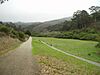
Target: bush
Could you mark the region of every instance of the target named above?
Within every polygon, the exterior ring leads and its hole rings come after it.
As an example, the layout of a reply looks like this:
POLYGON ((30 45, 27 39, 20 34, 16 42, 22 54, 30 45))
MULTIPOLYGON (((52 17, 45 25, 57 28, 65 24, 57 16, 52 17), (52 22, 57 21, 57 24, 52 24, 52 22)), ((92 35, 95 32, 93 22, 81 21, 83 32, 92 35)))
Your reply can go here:
POLYGON ((94 29, 92 28, 89 28, 85 29, 85 32, 88 33, 96 34, 98 32, 94 29))
POLYGON ((24 33, 20 31, 19 33, 18 31, 18 36, 19 40, 24 41, 25 41, 25 34, 24 33))
POLYGON ((0 26, 0 32, 5 32, 3 33, 9 34, 11 30, 11 28, 4 26, 0 26))
POLYGON ((97 36, 99 35, 95 34, 87 34, 89 33, 86 34, 79 39, 86 40, 91 40, 95 41, 97 36))
POLYGON ((88 32, 85 32, 85 31, 83 32, 83 30, 82 31, 80 30, 67 31, 67 32, 48 32, 49 33, 41 34, 41 36, 56 37, 56 38, 66 38, 66 39, 93 40, 93 41, 97 41, 99 37, 100 38, 99 34, 98 33, 95 33, 91 31, 91 32, 88 31, 88 32), (89 33, 88 32, 89 32, 89 33))
POLYGON ((96 41, 96 40, 99 35, 97 34, 90 33, 84 32, 78 31, 80 30, 76 30, 74 31, 65 32, 61 33, 64 34, 60 37, 65 38, 74 39, 87 40, 91 40, 96 41))
POLYGON ((12 31, 10 35, 12 38, 18 38, 18 32, 13 29, 12 30, 12 31))
MULTIPOLYGON (((9 26, 11 25, 0 24, 0 37, 5 36, 9 36, 13 38, 17 38, 21 41, 25 41, 27 37, 28 38, 29 37, 25 35, 25 33, 19 30, 17 30, 13 27, 9 26)), ((30 32, 28 30, 27 33, 28 34, 30 35, 30 32)))
POLYGON ((30 36, 31 36, 31 32, 28 30, 24 33, 26 34, 30 36))

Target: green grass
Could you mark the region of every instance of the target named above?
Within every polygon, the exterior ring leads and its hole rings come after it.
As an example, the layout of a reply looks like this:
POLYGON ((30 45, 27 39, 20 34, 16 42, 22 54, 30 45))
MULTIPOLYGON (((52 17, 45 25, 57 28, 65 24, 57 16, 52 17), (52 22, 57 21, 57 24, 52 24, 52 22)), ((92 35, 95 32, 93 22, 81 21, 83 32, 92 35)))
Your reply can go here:
MULTIPOLYGON (((33 55, 47 56, 56 58, 65 62, 67 62, 68 65, 72 65, 71 68, 76 69, 77 69, 83 72, 82 75, 99 75, 100 73, 100 67, 98 67, 94 65, 90 64, 86 62, 84 62, 75 58, 74 58, 70 56, 68 56, 64 54, 54 50, 42 43, 41 43, 40 39, 45 40, 46 42, 45 38, 39 38, 35 37, 37 38, 33 38, 32 44, 33 46, 33 50, 32 51, 33 55)), ((75 75, 79 75, 81 74, 77 74, 75 75)), ((48 39, 50 39, 49 37, 48 39)))
POLYGON ((83 58, 91 60, 96 62, 100 62, 100 55, 98 54, 100 50, 100 48, 96 48, 95 46, 96 46, 98 42, 90 41, 75 40, 73 39, 64 39, 50 38, 38 37, 37 39, 41 40, 51 45, 51 44, 55 47, 62 50, 71 54, 73 54, 77 56, 83 57, 83 58))

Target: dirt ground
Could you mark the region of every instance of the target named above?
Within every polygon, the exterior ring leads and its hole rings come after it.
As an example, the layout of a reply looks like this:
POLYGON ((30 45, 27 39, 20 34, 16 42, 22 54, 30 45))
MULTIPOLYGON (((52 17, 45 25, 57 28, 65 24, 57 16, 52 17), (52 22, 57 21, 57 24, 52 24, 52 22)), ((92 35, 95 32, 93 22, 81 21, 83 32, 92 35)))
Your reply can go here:
POLYGON ((32 55, 32 54, 31 50, 32 52, 31 44, 32 38, 28 38, 30 39, 24 43, 18 48, 14 50, 13 51, 6 54, 0 57, 0 75, 40 75, 39 72, 39 67, 32 55))

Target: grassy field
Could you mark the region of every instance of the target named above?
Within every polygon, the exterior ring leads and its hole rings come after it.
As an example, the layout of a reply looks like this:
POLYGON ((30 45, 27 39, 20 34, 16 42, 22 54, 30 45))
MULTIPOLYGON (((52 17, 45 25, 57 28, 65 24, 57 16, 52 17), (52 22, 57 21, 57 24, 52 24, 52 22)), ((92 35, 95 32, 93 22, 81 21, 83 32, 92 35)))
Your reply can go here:
MULTIPOLYGON (((46 72, 44 72, 45 74, 47 71, 48 74, 46 75, 99 75, 100 73, 100 67, 98 67, 94 65, 84 62, 75 58, 71 57, 59 52, 54 50, 42 43, 41 42, 40 40, 42 40, 49 43, 50 44, 52 43, 50 42, 51 40, 53 44, 54 40, 57 41, 58 44, 54 43, 53 45, 56 47, 58 47, 57 45, 61 44, 63 45, 65 44, 60 42, 65 42, 65 39, 61 39, 47 38, 34 37, 32 42, 33 48, 32 52, 34 56, 35 56, 40 60, 38 60, 40 64, 44 65, 44 67, 42 69, 45 67, 46 67, 45 70, 42 70, 44 71, 46 70, 46 72), (62 40, 63 41, 58 41, 58 40, 62 40), (51 67, 51 71, 50 69, 51 67), (54 74, 51 74, 52 73, 54 74)), ((75 41, 79 41, 77 40, 71 40, 75 42, 75 41)), ((96 44, 95 42, 92 43, 96 44)), ((86 41, 81 41, 84 42, 86 41)), ((70 39, 69 41, 71 41, 70 39)), ((66 45, 65 47, 67 47, 66 45)), ((64 49, 63 47, 62 49, 64 49)))
POLYGON ((100 48, 96 48, 95 45, 96 47, 97 42, 91 41, 84 41, 80 40, 68 39, 64 39, 50 38, 46 38, 40 37, 42 38, 38 38, 38 39, 43 41, 57 48, 62 50, 71 54, 75 54, 74 55, 82 57, 93 61, 98 62, 100 63, 100 53, 99 55, 100 48))

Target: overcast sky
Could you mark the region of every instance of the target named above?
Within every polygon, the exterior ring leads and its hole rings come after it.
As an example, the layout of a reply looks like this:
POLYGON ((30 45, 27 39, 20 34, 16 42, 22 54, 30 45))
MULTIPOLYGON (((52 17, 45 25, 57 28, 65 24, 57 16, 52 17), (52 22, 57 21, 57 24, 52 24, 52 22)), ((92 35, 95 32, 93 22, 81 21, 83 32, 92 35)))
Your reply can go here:
POLYGON ((26 22, 31 22, 46 21, 56 19, 67 17, 71 16, 74 14, 72 13, 78 10, 87 10, 89 12, 88 8, 94 5, 95 6, 99 6, 100 4, 100 0, 8 0, 10 1, 3 3, 5 4, 0 5, 0 20, 3 21, 10 21, 15 22, 19 21, 26 22))

